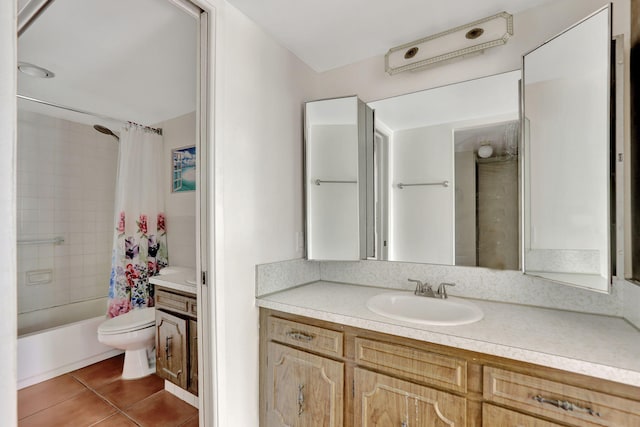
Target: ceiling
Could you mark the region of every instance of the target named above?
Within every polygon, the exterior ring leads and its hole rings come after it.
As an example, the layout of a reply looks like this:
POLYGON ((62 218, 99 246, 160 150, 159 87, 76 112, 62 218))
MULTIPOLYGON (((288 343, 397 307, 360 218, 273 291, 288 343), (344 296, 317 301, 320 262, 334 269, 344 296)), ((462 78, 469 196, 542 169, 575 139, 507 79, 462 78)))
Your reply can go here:
POLYGON ((512 14, 549 2, 549 0, 401 0, 227 0, 263 28, 277 40, 317 72, 322 72, 375 56, 384 55, 390 48, 444 31, 505 11, 512 14))
MULTIPOLYGON (((56 73, 54 78, 42 79, 18 73, 18 94, 127 121, 150 125, 194 111, 196 106, 196 84, 197 22, 191 15, 167 1, 149 0, 55 0, 45 11, 18 39, 18 60, 43 67, 56 73)), ((89 124, 96 123, 119 127, 121 123, 96 119, 90 116, 73 114, 60 109, 46 108, 32 102, 20 101, 19 107, 89 124)))
MULTIPOLYGON (((24 95, 118 119, 118 121, 98 120, 91 116, 75 114, 25 101, 19 101, 19 107, 89 124, 96 123, 118 127, 122 119, 150 125, 194 111, 196 104, 196 57, 197 24, 193 17, 167 0, 55 0, 35 22, 18 38, 18 60, 48 68, 57 75, 52 79, 38 79, 18 73, 18 93, 24 95)), ((320 72, 384 53, 391 47, 477 20, 504 10, 512 14, 550 0, 464 0, 450 1, 418 0, 322 0, 228 0, 312 68, 320 72)), ((19 0, 20 8, 29 0, 19 0)))

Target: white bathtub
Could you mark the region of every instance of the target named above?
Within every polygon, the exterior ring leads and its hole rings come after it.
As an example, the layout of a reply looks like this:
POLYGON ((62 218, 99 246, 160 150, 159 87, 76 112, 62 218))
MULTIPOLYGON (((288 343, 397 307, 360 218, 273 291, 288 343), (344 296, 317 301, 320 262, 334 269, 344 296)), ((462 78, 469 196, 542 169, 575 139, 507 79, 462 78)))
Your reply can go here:
POLYGON ((26 387, 114 356, 123 352, 99 343, 97 339, 97 327, 105 320, 106 306, 106 298, 102 298, 18 315, 18 389, 26 387))

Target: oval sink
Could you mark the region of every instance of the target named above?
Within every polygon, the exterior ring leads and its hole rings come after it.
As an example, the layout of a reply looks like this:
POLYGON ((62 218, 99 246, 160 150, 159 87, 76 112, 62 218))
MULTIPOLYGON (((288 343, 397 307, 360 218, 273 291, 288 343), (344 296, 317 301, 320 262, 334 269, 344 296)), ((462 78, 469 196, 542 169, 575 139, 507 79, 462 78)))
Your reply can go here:
POLYGON ((469 301, 453 297, 440 299, 413 295, 413 292, 391 292, 373 296, 366 303, 367 308, 373 312, 383 316, 399 320, 429 325, 451 326, 468 324, 481 320, 485 314, 477 305, 469 301))

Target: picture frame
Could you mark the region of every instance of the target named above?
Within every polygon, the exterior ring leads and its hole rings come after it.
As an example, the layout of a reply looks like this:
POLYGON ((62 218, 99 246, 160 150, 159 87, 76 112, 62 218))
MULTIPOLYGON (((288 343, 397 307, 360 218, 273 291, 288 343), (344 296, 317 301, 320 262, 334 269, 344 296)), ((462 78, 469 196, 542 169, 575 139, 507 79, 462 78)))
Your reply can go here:
POLYGON ((172 160, 172 178, 171 187, 173 193, 195 191, 196 187, 196 149, 195 145, 191 145, 174 149, 172 149, 171 162, 172 160))

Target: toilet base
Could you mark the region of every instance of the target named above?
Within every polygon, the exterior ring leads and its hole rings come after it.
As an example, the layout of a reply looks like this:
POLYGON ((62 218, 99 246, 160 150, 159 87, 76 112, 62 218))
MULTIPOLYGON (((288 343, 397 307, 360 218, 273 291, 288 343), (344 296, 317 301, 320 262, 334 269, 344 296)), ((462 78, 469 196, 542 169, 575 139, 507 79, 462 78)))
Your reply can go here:
POLYGON ((143 348, 136 350, 129 350, 125 351, 125 355, 122 375, 122 379, 138 379, 149 375, 155 373, 155 359, 153 351, 149 352, 150 349, 143 348), (147 357, 149 353, 153 357, 147 357))

